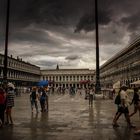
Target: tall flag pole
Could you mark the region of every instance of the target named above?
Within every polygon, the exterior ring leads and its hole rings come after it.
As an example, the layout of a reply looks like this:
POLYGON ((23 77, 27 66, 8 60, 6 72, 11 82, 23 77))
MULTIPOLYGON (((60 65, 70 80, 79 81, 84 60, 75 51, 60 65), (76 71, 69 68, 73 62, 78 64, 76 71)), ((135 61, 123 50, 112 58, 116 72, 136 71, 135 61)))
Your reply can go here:
POLYGON ((101 89, 100 84, 100 76, 99 61, 99 38, 98 23, 98 4, 97 0, 95 0, 95 27, 96 35, 95 33, 96 37, 96 81, 95 90, 96 94, 100 93, 101 89))
POLYGON ((8 46, 9 32, 9 22, 10 8, 10 0, 7 0, 7 4, 6 17, 6 25, 5 40, 5 49, 4 58, 4 62, 3 77, 3 82, 6 86, 7 84, 7 73, 8 69, 7 71, 8 57, 8 46))

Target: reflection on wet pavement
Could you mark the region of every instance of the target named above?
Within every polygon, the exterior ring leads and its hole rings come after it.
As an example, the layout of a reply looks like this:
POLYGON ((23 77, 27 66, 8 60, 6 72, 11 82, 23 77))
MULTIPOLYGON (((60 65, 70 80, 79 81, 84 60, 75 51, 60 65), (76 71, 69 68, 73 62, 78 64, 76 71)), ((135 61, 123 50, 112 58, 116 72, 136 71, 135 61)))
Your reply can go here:
MULTIPOLYGON (((115 129, 112 126, 112 120, 116 110, 116 108, 112 100, 106 100, 98 99, 94 101, 93 106, 88 106, 88 100, 85 100, 83 96, 76 95, 72 97, 68 95, 51 95, 49 98, 49 112, 41 113, 42 112, 36 113, 31 113, 31 111, 29 99, 29 95, 25 94, 20 97, 17 97, 15 101, 15 106, 13 111, 14 121, 14 127, 7 126, 0 130, 0 140, 134 140, 139 140, 140 136, 134 136, 134 130, 128 128, 125 120, 123 115, 119 120, 120 127, 115 129)), ((138 115, 135 115, 132 119, 133 123, 138 127, 140 127, 140 121, 138 115)))

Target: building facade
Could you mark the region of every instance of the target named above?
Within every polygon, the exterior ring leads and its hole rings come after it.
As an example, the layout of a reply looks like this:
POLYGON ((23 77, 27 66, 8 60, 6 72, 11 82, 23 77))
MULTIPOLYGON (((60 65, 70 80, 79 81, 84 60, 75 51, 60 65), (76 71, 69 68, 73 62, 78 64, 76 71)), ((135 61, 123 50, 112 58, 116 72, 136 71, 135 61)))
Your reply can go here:
POLYGON ((140 37, 136 39, 131 43, 131 44, 122 50, 113 57, 110 59, 100 67, 100 79, 102 87, 112 87, 113 83, 114 83, 120 80, 121 84, 126 84, 127 86, 131 86, 130 82, 131 83, 140 79, 140 37))
MULTIPOLYGON (((8 57, 8 67, 7 65, 8 70, 7 75, 7 79, 9 82, 13 82, 16 86, 31 86, 36 84, 40 79, 40 67, 38 67, 29 63, 23 61, 18 57, 16 58, 18 59, 16 59, 11 56, 12 57, 8 57)), ((4 55, 0 54, 0 81, 2 84, 3 80, 4 63, 4 55)))
MULTIPOLYGON (((40 70, 40 67, 38 67, 29 63, 23 61, 18 56, 17 59, 16 59, 11 56, 12 57, 8 57, 8 67, 7 78, 9 82, 13 82, 16 86, 31 86, 35 85, 38 81, 43 80, 48 80, 54 87, 58 87, 60 86, 65 88, 68 87, 76 87, 74 88, 82 87, 86 87, 90 85, 91 84, 95 84, 95 70, 83 69, 59 69, 58 65, 56 69, 40 70)), ((113 84, 120 80, 121 84, 125 84, 130 87, 130 83, 134 82, 135 81, 140 80, 140 37, 139 37, 131 43, 125 48, 119 52, 111 58, 100 67, 100 77, 101 87, 108 88, 113 86, 113 84)), ((4 62, 4 57, 1 53, 0 56, 0 82, 2 83, 3 78, 4 62)))
POLYGON ((84 69, 60 69, 59 70, 58 65, 56 69, 45 70, 41 70, 41 80, 46 80, 51 81, 51 83, 56 89, 56 87, 60 87, 60 86, 65 88, 70 87, 78 88, 80 87, 84 87, 84 86, 86 87, 91 84, 91 80, 93 84, 95 77, 95 72, 94 70, 84 69))

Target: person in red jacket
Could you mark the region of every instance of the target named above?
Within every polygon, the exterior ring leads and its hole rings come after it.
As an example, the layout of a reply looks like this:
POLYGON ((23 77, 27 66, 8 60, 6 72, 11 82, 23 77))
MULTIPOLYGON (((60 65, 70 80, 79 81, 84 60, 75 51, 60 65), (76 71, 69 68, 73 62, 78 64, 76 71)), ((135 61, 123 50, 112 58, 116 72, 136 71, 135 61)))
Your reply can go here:
POLYGON ((2 87, 0 87, 0 127, 3 127, 4 121, 4 117, 6 105, 6 94, 2 87))

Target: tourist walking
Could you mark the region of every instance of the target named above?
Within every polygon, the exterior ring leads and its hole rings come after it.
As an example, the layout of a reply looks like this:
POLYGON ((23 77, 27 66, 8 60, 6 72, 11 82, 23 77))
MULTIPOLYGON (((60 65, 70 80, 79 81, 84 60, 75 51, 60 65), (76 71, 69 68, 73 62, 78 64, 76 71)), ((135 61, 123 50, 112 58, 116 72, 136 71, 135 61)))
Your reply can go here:
POLYGON ((121 87, 117 94, 115 98, 115 101, 114 102, 117 106, 117 112, 115 114, 113 121, 113 126, 117 127, 120 126, 116 123, 118 122, 114 123, 117 117, 119 112, 118 112, 121 102, 120 94, 121 90, 121 87))
POLYGON ((85 93, 85 98, 86 100, 89 99, 89 89, 85 87, 84 89, 85 93))
POLYGON ((90 88, 89 91, 89 105, 91 105, 92 107, 93 103, 93 99, 94 93, 94 89, 90 88))
MULTIPOLYGON (((134 112, 129 115, 130 117, 137 113, 138 110, 139 110, 139 113, 140 113, 140 98, 139 98, 138 88, 134 88, 134 95, 133 95, 133 98, 131 103, 131 105, 134 104, 134 112)), ((139 114, 140 115, 140 114, 139 114)))
POLYGON ((46 95, 46 103, 45 106, 46 104, 45 108, 47 112, 49 109, 49 101, 48 90, 45 90, 44 88, 46 95))
POLYGON ((14 106, 14 97, 15 95, 14 90, 15 88, 13 84, 12 83, 8 83, 7 87, 8 85, 6 100, 6 124, 8 124, 13 125, 12 110, 12 109, 14 106))
MULTIPOLYGON (((139 92, 139 88, 134 88, 134 93, 133 98, 131 104, 134 104, 134 112, 129 115, 131 117, 135 114, 136 114, 139 109, 139 116, 140 114, 140 103, 139 92)), ((135 131, 134 134, 139 135, 140 133, 140 129, 139 129, 135 131)))
POLYGON ((35 105, 36 113, 38 113, 38 97, 39 99, 38 94, 36 90, 36 87, 33 87, 30 95, 31 109, 33 114, 34 107, 35 105))
POLYGON ((121 115, 124 114, 129 127, 131 128, 134 127, 131 123, 129 115, 129 109, 128 111, 129 102, 129 98, 126 92, 127 88, 124 84, 121 88, 120 93, 119 91, 120 97, 119 96, 120 100, 120 104, 118 106, 118 110, 115 117, 114 117, 113 121, 113 125, 114 127, 118 127, 119 125, 117 123, 118 120, 121 115))
POLYGON ((4 117, 6 105, 6 94, 3 88, 1 86, 0 89, 0 128, 3 127, 4 121, 4 117))
POLYGON ((42 90, 40 94, 40 102, 41 108, 41 112, 45 112, 46 110, 46 106, 47 102, 46 104, 47 96, 47 94, 45 90, 45 89, 42 88, 42 90))

